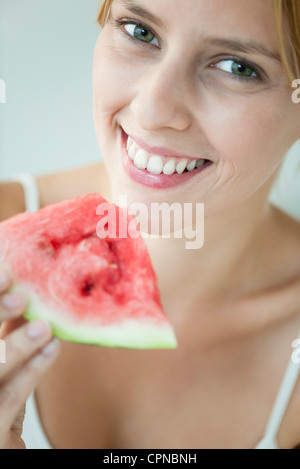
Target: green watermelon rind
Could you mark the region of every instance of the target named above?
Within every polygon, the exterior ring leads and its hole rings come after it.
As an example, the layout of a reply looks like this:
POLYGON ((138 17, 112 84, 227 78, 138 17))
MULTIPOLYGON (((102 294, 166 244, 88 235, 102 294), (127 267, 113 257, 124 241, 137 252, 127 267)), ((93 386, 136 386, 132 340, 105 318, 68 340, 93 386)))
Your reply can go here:
POLYGON ((148 319, 131 320, 131 319, 125 320, 120 324, 106 326, 98 325, 85 325, 80 322, 72 324, 72 318, 64 319, 66 315, 65 312, 59 318, 59 312, 51 310, 40 301, 35 293, 31 291, 29 286, 23 286, 19 283, 14 286, 10 291, 17 291, 26 295, 28 302, 24 317, 29 321, 40 319, 47 321, 52 326, 53 335, 63 340, 84 344, 108 347, 139 349, 173 349, 177 348, 177 341, 172 327, 168 324, 167 319, 164 324, 158 323, 156 324, 148 319))

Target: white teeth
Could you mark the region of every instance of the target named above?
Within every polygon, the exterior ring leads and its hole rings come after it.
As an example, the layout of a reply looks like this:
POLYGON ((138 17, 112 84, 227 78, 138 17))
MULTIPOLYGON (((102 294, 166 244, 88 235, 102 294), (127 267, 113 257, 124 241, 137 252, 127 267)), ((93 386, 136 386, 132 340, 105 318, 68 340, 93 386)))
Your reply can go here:
POLYGON ((127 150, 128 152, 130 148, 133 143, 133 140, 129 137, 128 136, 127 143, 127 150))
POLYGON ((162 173, 163 169, 163 162, 161 157, 159 156, 152 156, 149 160, 147 167, 147 170, 152 174, 158 175, 162 173))
POLYGON ((187 159, 183 159, 183 160, 179 162, 176 166, 176 170, 178 174, 182 174, 186 168, 188 163, 188 160, 187 159))
POLYGON ((186 169, 190 172, 197 168, 201 167, 205 164, 205 160, 193 160, 183 159, 178 162, 178 160, 170 159, 164 164, 165 159, 157 155, 152 156, 143 149, 133 140, 128 136, 127 143, 127 152, 129 157, 137 168, 143 170, 147 169, 151 173, 155 175, 161 174, 162 172, 166 175, 172 175, 176 171, 179 175, 183 173, 186 169))
POLYGON ((197 161, 195 160, 191 161, 187 166, 187 170, 190 171, 194 170, 196 166, 197 161))
POLYGON ((163 169, 163 173, 166 175, 171 175, 175 172, 176 168, 176 164, 174 160, 170 160, 164 165, 163 169))
POLYGON ((148 155, 147 154, 144 150, 140 149, 136 154, 134 158, 134 164, 138 169, 142 169, 143 170, 147 168, 148 159, 148 155))
POLYGON ((204 165, 205 164, 205 160, 201 160, 197 162, 196 167, 198 168, 204 165))
POLYGON ((130 147, 128 151, 128 155, 132 161, 133 160, 134 160, 136 154, 137 148, 136 149, 136 144, 133 142, 130 147))

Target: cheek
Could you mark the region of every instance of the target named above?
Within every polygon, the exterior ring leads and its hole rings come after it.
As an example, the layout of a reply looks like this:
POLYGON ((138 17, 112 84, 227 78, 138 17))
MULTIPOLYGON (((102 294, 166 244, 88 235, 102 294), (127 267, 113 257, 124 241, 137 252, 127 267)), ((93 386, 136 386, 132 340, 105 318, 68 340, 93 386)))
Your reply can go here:
POLYGON ((270 177, 278 168, 284 156, 294 141, 290 131, 291 117, 287 103, 287 99, 272 99, 271 92, 267 97, 253 96, 239 98, 226 103, 214 102, 207 102, 205 106, 206 116, 202 121, 205 126, 204 131, 211 145, 215 150, 219 157, 217 176, 217 183, 223 183, 233 179, 236 184, 238 178, 240 183, 249 185, 260 184, 270 177), (279 114, 278 109, 282 110, 279 114))
POLYGON ((128 72, 124 73, 127 67, 118 60, 119 55, 104 30, 103 30, 97 42, 94 53, 93 76, 93 84, 94 96, 97 106, 98 112, 105 116, 113 118, 113 114, 124 108, 129 103, 130 85, 132 82, 132 78, 128 72))
POLYGON ((115 131, 116 127, 115 116, 119 109, 124 106, 125 98, 124 88, 120 84, 120 70, 118 66, 112 58, 110 51, 110 45, 105 33, 105 28, 99 37, 94 50, 93 71, 92 77, 93 91, 93 110, 95 131, 102 156, 105 162, 110 164, 112 159, 112 142, 115 142, 115 131))

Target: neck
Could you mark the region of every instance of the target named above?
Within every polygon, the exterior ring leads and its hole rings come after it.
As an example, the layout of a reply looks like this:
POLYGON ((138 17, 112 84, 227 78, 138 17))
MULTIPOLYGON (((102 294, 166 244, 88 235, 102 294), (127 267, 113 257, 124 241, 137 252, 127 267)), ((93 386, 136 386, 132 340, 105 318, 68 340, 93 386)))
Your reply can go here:
POLYGON ((168 302, 168 309, 172 311, 171 302, 178 304, 178 297, 175 293, 179 290, 187 308, 196 300, 203 302, 213 302, 231 298, 237 298, 255 288, 255 280, 258 266, 256 256, 261 246, 260 240, 264 238, 266 230, 270 229, 273 211, 272 207, 268 202, 268 197, 271 185, 264 187, 253 196, 222 213, 205 218, 204 233, 205 240, 202 249, 186 249, 186 239, 154 239, 150 237, 145 239, 157 276, 162 299, 168 302))

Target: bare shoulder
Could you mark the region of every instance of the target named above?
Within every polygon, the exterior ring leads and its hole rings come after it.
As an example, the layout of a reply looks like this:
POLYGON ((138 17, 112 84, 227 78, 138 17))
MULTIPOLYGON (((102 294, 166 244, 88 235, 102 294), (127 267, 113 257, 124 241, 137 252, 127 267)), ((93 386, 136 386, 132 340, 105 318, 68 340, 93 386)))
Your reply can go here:
MULTIPOLYGON (((108 197, 109 191, 109 184, 106 171, 104 164, 102 162, 80 167, 74 168, 63 171, 39 175, 35 175, 39 190, 40 202, 40 207, 50 204, 59 202, 66 199, 75 197, 89 193, 98 192, 104 197, 108 197)), ((21 184, 16 182, 10 181, 0 183, 0 222, 9 218, 25 210, 24 190, 21 184)))
POLYGON ((6 220, 12 216, 25 210, 25 206, 23 190, 21 184, 14 182, 0 182, 0 221, 6 220))
POLYGON ((97 192, 102 194, 104 197, 108 190, 108 180, 104 163, 98 163, 82 167, 74 168, 70 170, 37 176, 37 180, 40 196, 40 206, 43 207, 48 204, 57 203, 63 200, 76 197, 84 194, 97 192))
MULTIPOLYGON (((264 325, 268 324, 265 337, 270 337, 271 351, 271 360, 274 360, 274 371, 279 366, 281 371, 277 378, 278 387, 283 379, 285 370, 293 352, 292 344, 300 332, 300 222, 286 213, 274 207, 273 211, 272 222, 266 232, 264 238, 263 249, 267 254, 265 258, 261 258, 265 262, 267 274, 272 278, 271 287, 253 299, 253 303, 249 302, 249 313, 256 315, 257 323, 261 320, 264 325)), ((300 375, 296 382, 281 424, 278 435, 279 448, 295 448, 300 445, 300 375)))
MULTIPOLYGON (((286 258, 289 259, 291 270, 294 274, 294 280, 289 283, 283 290, 286 301, 287 311, 294 311, 295 315, 290 317, 290 321, 291 328, 294 332, 293 340, 297 338, 297 335, 300 331, 300 221, 295 219, 284 212, 277 210, 277 221, 281 238, 281 245, 286 247, 281 251, 286 252, 286 258)), ((290 435, 291 443, 290 447, 300 449, 300 380, 298 377, 295 387, 288 409, 287 416, 289 418, 283 420, 283 431, 290 435)), ((295 355, 298 361, 300 358, 299 353, 295 349, 295 355)), ((297 341, 297 350, 299 350, 299 345, 297 341)))

